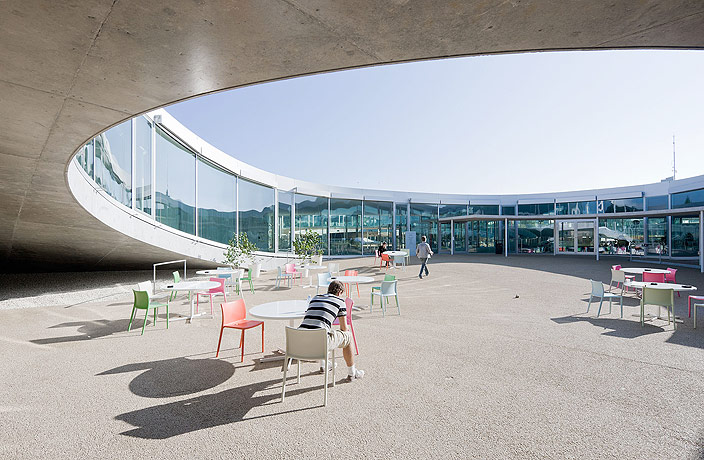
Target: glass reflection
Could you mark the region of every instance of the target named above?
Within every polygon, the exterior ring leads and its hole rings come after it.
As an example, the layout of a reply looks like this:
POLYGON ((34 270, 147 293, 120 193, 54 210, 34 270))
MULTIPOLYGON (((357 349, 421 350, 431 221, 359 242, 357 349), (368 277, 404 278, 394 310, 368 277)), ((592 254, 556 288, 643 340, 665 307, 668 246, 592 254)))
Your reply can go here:
POLYGON ((198 162, 198 236, 225 244, 229 242, 236 230, 236 181, 235 176, 219 168, 199 157, 198 162))
POLYGON ((156 131, 156 182, 155 186, 156 208, 156 217, 157 221, 186 233, 195 234, 195 154, 190 150, 178 142, 157 126, 156 131))
POLYGON ((327 232, 328 216, 328 199, 324 197, 320 197, 297 194, 295 196, 295 235, 299 235, 309 229, 321 235, 323 250, 327 252, 327 244, 328 236, 327 232))
POLYGON ((458 223, 454 223, 454 252, 462 252, 466 251, 466 232, 467 222, 460 222, 458 223))
POLYGON ((238 201, 239 211, 239 233, 246 233, 249 241, 255 244, 259 250, 264 251, 273 252, 274 248, 274 195, 273 188, 261 185, 239 178, 238 179, 238 191, 239 197, 238 201))
POLYGON ((330 198, 330 255, 337 255, 361 254, 362 250, 361 217, 362 219, 362 205, 361 200, 352 200, 338 199, 330 198))
POLYGON ((555 208, 553 203, 541 203, 537 204, 518 204, 518 215, 522 216, 527 215, 555 215, 555 208))
POLYGON ((499 215, 499 205, 474 205, 470 204, 468 208, 468 215, 499 215))
POLYGON ((76 156, 76 161, 87 174, 93 179, 94 167, 94 160, 93 141, 91 140, 80 150, 76 156))
POLYGON ((691 257, 698 256, 699 252, 699 216, 685 216, 683 217, 672 217, 672 221, 671 225, 672 231, 672 257, 691 257))
POLYGON ((94 139, 95 151, 95 180, 109 195, 122 204, 128 207, 132 206, 131 185, 132 163, 132 124, 131 120, 116 126, 101 134, 94 139))
POLYGON ((517 221, 518 237, 518 253, 553 253, 554 231, 554 220, 528 220, 526 221, 517 221))
POLYGON ((646 210, 663 210, 668 209, 668 195, 663 195, 661 196, 654 196, 646 197, 646 210))
POLYGON ((279 250, 282 251, 291 251, 291 224, 293 197, 292 193, 278 190, 278 214, 279 250))
POLYGON ((663 255, 668 255, 667 240, 667 217, 651 217, 647 219, 647 240, 646 251, 648 254, 663 255))
POLYGON ((136 123, 135 179, 134 189, 135 197, 135 208, 151 216, 152 207, 152 123, 143 117, 137 117, 136 123))
POLYGON ((624 254, 643 255, 644 231, 643 219, 599 219, 599 239, 600 253, 609 254, 624 254))
POLYGON ((373 254, 374 252, 382 242, 386 242, 390 249, 392 245, 393 204, 389 202, 365 201, 363 213, 363 254, 373 254))
POLYGON ((636 212, 643 211, 643 198, 630 198, 628 199, 600 200, 597 203, 597 211, 601 213, 636 212))
MULTIPOLYGON (((408 208, 408 203, 396 203, 395 207, 396 211, 396 246, 398 249, 402 248, 406 248, 405 239, 405 232, 407 231, 408 219, 407 221, 408 208)), ((416 248, 408 248, 413 250, 414 252, 416 248)))
MULTIPOLYGON (((416 232, 416 242, 421 243, 421 236, 425 235, 427 238, 427 242, 434 252, 438 250, 438 206, 435 204, 415 204, 411 203, 410 230, 416 232)), ((410 248, 413 250, 416 248, 410 248)))
POLYGON ((672 208, 680 208, 698 206, 704 206, 704 189, 683 192, 672 194, 672 208))
POLYGON ((462 216, 467 216, 467 204, 457 205, 449 204, 439 205, 439 214, 440 218, 462 216))

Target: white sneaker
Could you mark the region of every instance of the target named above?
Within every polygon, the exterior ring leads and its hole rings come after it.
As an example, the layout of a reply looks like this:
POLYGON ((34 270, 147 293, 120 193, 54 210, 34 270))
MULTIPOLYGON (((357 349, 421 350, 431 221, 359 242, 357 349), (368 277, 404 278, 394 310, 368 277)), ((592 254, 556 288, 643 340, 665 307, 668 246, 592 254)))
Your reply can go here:
POLYGON ((348 373, 347 379, 348 381, 352 381, 357 379, 361 379, 364 377, 365 373, 364 371, 360 369, 356 369, 355 374, 353 375, 349 375, 348 373))

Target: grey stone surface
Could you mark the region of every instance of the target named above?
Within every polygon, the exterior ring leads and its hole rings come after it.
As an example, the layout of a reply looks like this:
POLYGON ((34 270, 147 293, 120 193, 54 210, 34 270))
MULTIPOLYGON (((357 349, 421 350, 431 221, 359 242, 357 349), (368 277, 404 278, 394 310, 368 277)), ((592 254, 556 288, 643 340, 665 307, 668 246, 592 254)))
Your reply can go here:
MULTIPOLYGON (((155 326, 149 321, 144 336, 126 331, 131 307, 130 293, 75 304, 70 298, 48 306, 0 311, 3 370, 0 377, 0 455, 4 458, 115 458, 404 458, 695 459, 703 456, 704 384, 704 327, 695 330, 687 317, 686 296, 676 299, 676 312, 684 321, 675 332, 665 321, 654 320, 639 326, 637 300, 628 296, 622 320, 616 308, 596 318, 595 305, 585 314, 589 278, 608 280, 611 260, 598 262, 577 256, 434 256, 427 279, 417 279, 418 264, 398 271, 401 317, 391 307, 384 318, 376 307, 353 313, 360 354, 356 361, 367 373, 363 380, 344 384, 344 363, 339 356, 337 387, 330 388, 328 408, 322 408, 322 379, 315 364, 304 364, 302 382, 289 381, 286 402, 280 403, 281 370, 276 364, 260 364, 256 359, 284 345, 283 323, 269 322, 265 325, 265 353, 261 354, 259 331, 247 331, 244 363, 239 363, 238 333, 226 330, 220 358, 215 357, 221 315, 191 323, 173 321, 167 331, 162 310, 155 326)), ((40 284, 49 293, 96 287, 96 293, 138 280, 144 273, 116 275, 86 273, 75 276, 48 275, 40 284)), ((299 287, 274 289, 272 278, 258 280, 256 292, 243 294, 248 307, 271 300, 305 298, 312 290, 299 287)), ((384 274, 368 258, 342 261, 343 268, 356 268, 380 281, 384 274)), ((684 268, 677 273, 678 281, 704 286, 702 274, 684 268)), ((184 296, 170 306, 172 317, 188 311, 184 296)), ((362 298, 353 293, 356 304, 368 305, 369 285, 361 285, 362 298)))

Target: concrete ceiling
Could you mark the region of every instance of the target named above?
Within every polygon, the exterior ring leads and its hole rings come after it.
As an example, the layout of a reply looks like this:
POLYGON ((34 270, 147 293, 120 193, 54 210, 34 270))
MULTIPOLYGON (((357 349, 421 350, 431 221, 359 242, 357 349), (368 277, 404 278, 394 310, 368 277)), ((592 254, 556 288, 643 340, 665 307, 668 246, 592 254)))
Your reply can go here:
POLYGON ((73 150, 95 134, 120 121, 165 104, 218 90, 288 77, 354 67, 441 57, 537 50, 617 48, 704 48, 704 4, 701 0, 639 1, 492 0, 474 1, 351 0, 347 1, 300 0, 220 1, 178 0, 154 2, 131 0, 82 0, 59 2, 51 0, 14 0, 0 2, 0 257, 3 271, 37 270, 147 268, 152 261, 175 256, 131 239, 101 224, 74 201, 66 185, 65 170, 73 150))

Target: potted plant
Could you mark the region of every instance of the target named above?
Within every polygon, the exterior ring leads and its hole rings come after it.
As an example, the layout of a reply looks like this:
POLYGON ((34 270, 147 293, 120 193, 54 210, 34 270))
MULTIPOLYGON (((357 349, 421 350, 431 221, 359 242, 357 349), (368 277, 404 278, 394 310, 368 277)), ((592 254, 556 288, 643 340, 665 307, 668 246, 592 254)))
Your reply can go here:
POLYGON ((322 248, 323 243, 321 235, 309 229, 302 233, 297 235, 293 243, 295 253, 303 262, 310 261, 315 256, 324 254, 322 248))
POLYGON ((228 244, 228 248, 224 254, 225 258, 225 263, 237 267, 244 266, 247 262, 254 263, 254 252, 257 248, 255 244, 249 241, 246 233, 239 233, 241 234, 234 233, 228 244))

